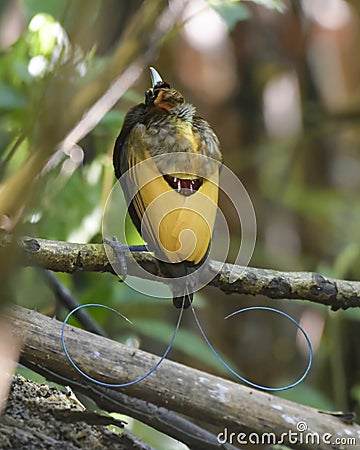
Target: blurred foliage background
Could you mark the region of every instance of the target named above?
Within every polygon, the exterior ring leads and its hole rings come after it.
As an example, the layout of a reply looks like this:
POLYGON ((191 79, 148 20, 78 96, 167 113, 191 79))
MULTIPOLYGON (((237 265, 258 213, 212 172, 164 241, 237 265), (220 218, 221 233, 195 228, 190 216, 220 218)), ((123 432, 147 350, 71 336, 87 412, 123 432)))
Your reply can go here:
MULTIPOLYGON (((101 242, 102 213, 113 183, 112 148, 127 109, 143 100, 143 93, 149 86, 148 61, 142 58, 147 46, 141 27, 149 26, 151 15, 166 11, 173 21, 162 34, 161 23, 151 63, 163 77, 181 92, 211 124, 221 140, 225 164, 234 171, 245 186, 254 204, 258 227, 256 249, 249 265, 288 271, 317 271, 328 276, 360 280, 360 58, 360 5, 358 1, 332 0, 263 0, 244 2, 206 0, 144 2, 140 1, 5 0, 0 3, 0 195, 1 229, 6 232, 77 242, 101 242), (59 146, 85 111, 130 64, 138 62, 140 69, 130 87, 106 115, 98 111, 97 123, 77 142, 59 146)), ((250 313, 225 321, 223 317, 239 308, 252 305, 275 305, 298 319, 312 340, 315 360, 310 376, 299 386, 279 395, 323 409, 360 411, 360 352, 357 344, 360 328, 360 311, 331 312, 326 308, 304 302, 274 301, 256 297, 226 296, 210 286, 194 296, 201 322, 214 345, 236 369, 255 382, 275 386, 291 382, 300 376, 307 363, 307 348, 294 326, 283 317, 264 312, 250 313)), ((90 311, 112 338, 161 354, 169 341, 178 316, 170 301, 139 294, 107 274, 56 275, 81 303, 100 302, 115 307, 135 323, 131 328, 110 313, 90 311)), ((10 279, 15 303, 63 318, 64 314, 40 269, 14 267, 8 255, 2 255, 1 270, 2 298, 10 293, 4 289, 10 279)), ((186 314, 170 358, 224 376, 230 376, 205 346, 190 314, 186 314)), ((241 234, 238 219, 223 197, 219 201, 229 225, 234 249, 238 246, 241 234)), ((133 423, 133 429, 158 448, 183 448, 133 423)), ((130 240, 139 240, 134 230, 129 229, 130 240)), ((235 252, 230 250, 229 261, 234 260, 235 252)))

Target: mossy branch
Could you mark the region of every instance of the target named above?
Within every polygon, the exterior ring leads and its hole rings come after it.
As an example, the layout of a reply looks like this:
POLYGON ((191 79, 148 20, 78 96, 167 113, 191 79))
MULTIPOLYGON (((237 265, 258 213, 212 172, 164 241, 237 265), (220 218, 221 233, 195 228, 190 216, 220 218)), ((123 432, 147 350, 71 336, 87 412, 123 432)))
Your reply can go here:
MULTIPOLYGON (((218 288, 228 294, 236 293, 250 295, 262 295, 273 299, 306 300, 319 304, 330 306, 332 310, 344 309, 360 306, 360 282, 335 279, 311 272, 283 272, 274 270, 235 266, 211 260, 205 270, 207 276, 211 276, 212 280, 209 284, 218 288), (233 284, 229 280, 231 271, 237 276, 233 284)), ((22 250, 21 264, 25 265, 38 266, 58 272, 74 273, 78 271, 115 273, 106 254, 103 244, 79 244, 26 237, 18 240, 18 244, 22 250)), ((138 252, 128 258, 128 274, 136 276, 140 276, 139 266, 150 274, 160 276, 160 270, 156 260, 151 254, 138 252)), ((3 239, 2 246, 11 244, 6 243, 3 239)))

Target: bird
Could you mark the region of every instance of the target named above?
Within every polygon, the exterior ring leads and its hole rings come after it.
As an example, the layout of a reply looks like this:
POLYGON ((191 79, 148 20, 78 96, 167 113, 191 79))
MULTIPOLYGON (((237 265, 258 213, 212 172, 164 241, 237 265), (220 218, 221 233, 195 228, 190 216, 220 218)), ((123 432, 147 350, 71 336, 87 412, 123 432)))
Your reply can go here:
MULTIPOLYGON (((153 86, 146 91, 144 102, 132 107, 125 116, 121 130, 116 140, 113 153, 113 163, 115 175, 120 182, 128 207, 129 214, 136 228, 146 243, 146 249, 154 253, 169 281, 173 294, 173 303, 176 308, 188 308, 192 302, 198 279, 198 270, 206 259, 210 248, 218 204, 219 174, 222 161, 219 139, 207 121, 197 115, 195 107, 190 103, 186 102, 182 94, 164 81, 155 68, 149 67, 153 86)), ((107 242, 119 256, 125 247, 115 239, 107 242)))

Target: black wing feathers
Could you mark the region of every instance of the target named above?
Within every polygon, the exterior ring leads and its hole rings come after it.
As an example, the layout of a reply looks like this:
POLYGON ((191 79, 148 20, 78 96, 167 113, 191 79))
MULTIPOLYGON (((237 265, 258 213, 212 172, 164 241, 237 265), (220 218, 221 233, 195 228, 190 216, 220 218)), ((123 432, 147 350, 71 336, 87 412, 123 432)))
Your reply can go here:
POLYGON ((145 104, 139 104, 130 109, 126 115, 124 121, 121 131, 117 139, 116 139, 113 156, 113 164, 116 178, 120 178, 123 173, 128 169, 127 159, 129 155, 123 155, 124 151, 123 147, 126 140, 130 132, 134 125, 138 123, 143 123, 145 115, 145 104))

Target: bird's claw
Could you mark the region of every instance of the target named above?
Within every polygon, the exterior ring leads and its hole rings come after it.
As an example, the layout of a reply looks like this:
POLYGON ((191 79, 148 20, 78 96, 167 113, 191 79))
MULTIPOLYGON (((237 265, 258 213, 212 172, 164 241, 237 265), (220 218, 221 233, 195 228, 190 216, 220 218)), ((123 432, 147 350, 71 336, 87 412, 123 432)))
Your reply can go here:
POLYGON ((112 264, 116 272, 121 278, 122 281, 124 281, 127 275, 127 266, 126 253, 131 252, 147 252, 149 251, 146 245, 130 245, 124 244, 119 241, 116 236, 113 236, 113 239, 103 238, 103 243, 109 246, 113 251, 115 255, 116 259, 112 264))
POLYGON ((128 245, 120 243, 116 236, 113 236, 113 239, 103 238, 103 243, 109 246, 113 251, 116 257, 116 263, 113 265, 116 267, 116 271, 121 278, 121 281, 124 281, 127 275, 127 268, 126 253, 130 251, 130 247, 128 245))

